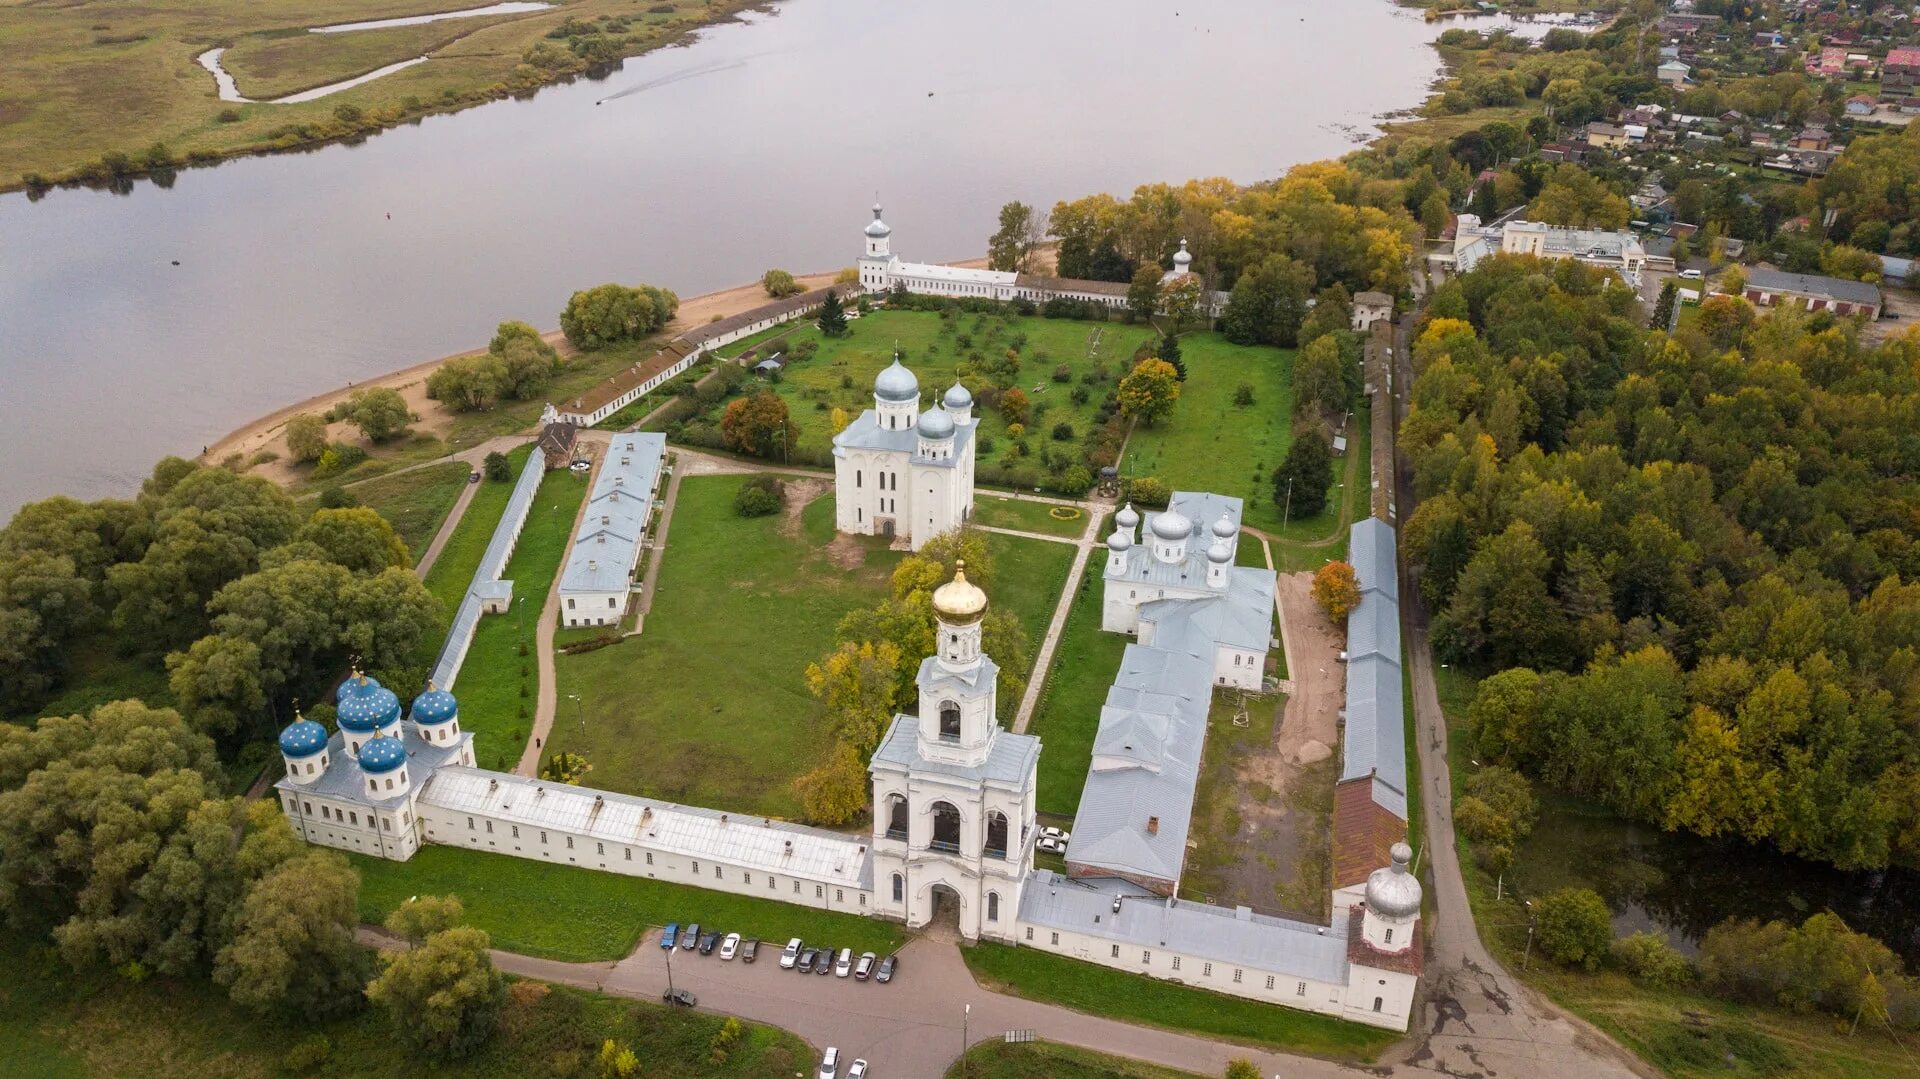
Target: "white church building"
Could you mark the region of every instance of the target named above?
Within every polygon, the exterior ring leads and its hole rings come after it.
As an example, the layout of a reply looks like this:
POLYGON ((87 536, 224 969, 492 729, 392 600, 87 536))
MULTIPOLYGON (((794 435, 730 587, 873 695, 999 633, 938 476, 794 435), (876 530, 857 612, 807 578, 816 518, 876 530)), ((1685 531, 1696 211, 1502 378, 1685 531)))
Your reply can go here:
POLYGON ((836 528, 843 533, 905 539, 915 551, 933 537, 963 526, 972 516, 976 450, 972 395, 958 382, 946 391, 940 404, 921 412, 918 379, 897 357, 877 376, 873 390, 874 408, 865 411, 834 438, 836 528))

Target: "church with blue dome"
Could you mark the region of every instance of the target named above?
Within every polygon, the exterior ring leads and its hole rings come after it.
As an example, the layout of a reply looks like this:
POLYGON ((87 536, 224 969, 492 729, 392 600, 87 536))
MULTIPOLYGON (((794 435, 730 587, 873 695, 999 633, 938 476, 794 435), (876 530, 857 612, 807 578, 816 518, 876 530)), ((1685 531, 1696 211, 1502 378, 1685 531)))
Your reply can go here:
POLYGON ((837 529, 842 533, 881 536, 918 551, 931 537, 962 527, 972 516, 976 442, 972 394, 956 381, 931 408, 922 411, 919 378, 896 357, 876 378, 873 389, 874 408, 866 410, 833 440, 837 529))

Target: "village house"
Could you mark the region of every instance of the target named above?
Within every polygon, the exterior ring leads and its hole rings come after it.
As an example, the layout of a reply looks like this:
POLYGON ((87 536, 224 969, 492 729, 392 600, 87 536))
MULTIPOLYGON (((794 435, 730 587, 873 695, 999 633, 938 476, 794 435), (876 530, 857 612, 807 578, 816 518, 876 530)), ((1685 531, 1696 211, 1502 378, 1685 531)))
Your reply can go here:
POLYGON ((1594 122, 1587 125, 1585 131, 1586 142, 1589 147, 1598 148, 1617 148, 1627 146, 1630 140, 1628 132, 1624 127, 1600 122, 1594 122))
POLYGON ((1881 66, 1880 84, 1883 91, 1899 91, 1920 88, 1920 46, 1909 45, 1891 49, 1881 66))

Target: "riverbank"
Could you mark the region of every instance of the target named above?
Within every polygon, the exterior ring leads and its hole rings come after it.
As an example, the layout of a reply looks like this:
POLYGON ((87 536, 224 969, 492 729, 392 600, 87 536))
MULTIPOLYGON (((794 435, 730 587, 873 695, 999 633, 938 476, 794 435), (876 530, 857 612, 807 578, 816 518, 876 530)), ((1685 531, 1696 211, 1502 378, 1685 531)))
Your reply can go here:
POLYGON ((119 187, 146 175, 167 186, 178 169, 249 155, 311 149, 333 142, 359 140, 399 125, 532 91, 659 48, 683 43, 695 33, 773 0, 658 0, 642 8, 627 0, 555 0, 544 10, 313 34, 313 26, 442 14, 476 6, 460 0, 263 0, 208 9, 136 8, 103 12, 91 7, 41 8, 18 24, 0 58, 0 159, 12 166, 0 178, 0 192, 24 189, 35 195, 67 182, 119 187), (240 96, 262 101, 225 101, 215 77, 198 58, 221 47, 240 96), (342 83, 391 67, 389 74, 312 100, 296 91, 342 83))

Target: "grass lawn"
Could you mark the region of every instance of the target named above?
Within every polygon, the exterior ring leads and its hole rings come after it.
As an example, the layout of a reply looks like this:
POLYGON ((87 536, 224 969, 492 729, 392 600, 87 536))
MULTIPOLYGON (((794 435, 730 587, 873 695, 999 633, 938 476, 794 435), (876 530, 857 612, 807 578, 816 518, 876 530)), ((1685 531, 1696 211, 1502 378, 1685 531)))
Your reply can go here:
POLYGON ((1086 510, 990 495, 976 490, 973 522, 981 525, 1078 539, 1086 525, 1086 510), (1072 514, 1067 518, 1057 514, 1072 514))
POLYGON ((350 493, 389 521, 406 544, 411 557, 416 563, 443 523, 468 481, 470 469, 462 462, 450 462, 394 476, 378 478, 356 485, 350 493))
MULTIPOLYGON (((989 602, 1013 612, 1026 630, 1032 654, 1036 657, 1072 565, 1075 549, 1070 545, 988 532, 986 540, 994 574, 989 602)), ((1022 670, 1023 681, 1032 673, 1022 670)))
MULTIPOLYGON (((427 589, 441 601, 447 617, 451 618, 470 586, 475 573, 511 496, 522 466, 533 448, 530 444, 512 451, 508 454, 515 476, 506 482, 484 481, 425 579, 427 589)), ((440 643, 436 639, 432 647, 436 652, 440 643)))
POLYGON ((792 936, 886 954, 904 943, 904 931, 898 923, 863 916, 823 911, 772 900, 698 888, 688 885, 431 844, 403 863, 350 855, 362 876, 359 911, 364 921, 377 922, 412 895, 456 894, 462 899, 467 923, 490 932, 497 948, 564 961, 582 962, 619 959, 631 953, 648 927, 696 920, 708 927, 782 944, 792 936))
POLYGON ((1290 447, 1293 404, 1290 377, 1293 351, 1233 345, 1216 333, 1194 333, 1181 337, 1182 359, 1189 373, 1171 416, 1153 427, 1135 426, 1121 472, 1132 477, 1159 477, 1176 490, 1209 491, 1245 499, 1245 523, 1264 530, 1279 528, 1282 508, 1273 504, 1271 475, 1290 447), (1254 387, 1254 405, 1234 406, 1232 397, 1242 381, 1254 387))
POLYGON ((476 761, 482 768, 511 769, 525 748, 538 690, 537 662, 533 652, 541 609, 567 552, 574 522, 588 489, 587 479, 566 469, 546 472, 504 576, 514 582, 514 609, 508 613, 482 616, 453 690, 459 698, 462 728, 473 732, 476 761))
POLYGON ((816 765, 826 745, 821 706, 805 688, 804 669, 831 648, 836 624, 847 611, 880 601, 899 557, 878 540, 834 537, 831 495, 814 499, 795 522, 786 514, 750 519, 738 517, 731 506, 745 476, 693 476, 681 480, 657 588, 643 635, 586 654, 557 656, 561 697, 551 748, 582 753, 595 765, 590 781, 598 787, 787 818, 798 817, 800 806, 791 779, 816 765))
POLYGON ((987 1041, 974 1046, 946 1072, 946 1079, 1195 1079, 1195 1073, 1183 1072, 1062 1044, 1041 1041, 1009 1044, 1003 1041, 987 1041))
MULTIPOLYGON (((853 417, 873 407, 872 388, 875 376, 891 362, 896 342, 919 380, 922 408, 931 407, 955 380, 956 365, 973 353, 1004 352, 1015 335, 1026 334, 1017 384, 1032 400, 1027 435, 1034 456, 1018 460, 1032 465, 1056 423, 1067 422, 1084 436, 1103 396, 1115 386, 1136 346, 1153 334, 1145 325, 960 314, 950 321, 928 312, 882 310, 851 322, 848 337, 824 339, 812 322, 777 328, 725 350, 730 357, 783 331, 790 345, 813 339, 820 347, 812 358, 789 365, 778 384, 750 381, 749 388, 769 388, 785 399, 798 430, 801 449, 822 454, 831 446, 830 409, 840 407, 853 417), (1110 379, 1097 385, 1081 382, 1098 361, 1105 364, 1110 379), (1059 364, 1067 365, 1074 380, 1071 385, 1054 382, 1051 374, 1059 364), (1073 404, 1069 394, 1083 384, 1089 391, 1086 404, 1073 404)), ((979 454, 981 465, 996 464, 1011 450, 1004 419, 996 412, 976 412, 980 433, 995 443, 992 451, 979 454)))
POLYGON ((388 1015, 372 1009, 326 1024, 260 1018, 233 1005, 219 988, 199 979, 155 978, 138 984, 107 974, 76 975, 45 950, 11 934, 0 937, 0 953, 13 973, 0 991, 0 1074, 41 1079, 136 1076, 152 1079, 236 1079, 291 1074, 283 1064, 290 1049, 311 1035, 323 1035, 331 1047, 326 1060, 303 1074, 331 1077, 414 1077, 425 1073, 515 1079, 523 1076, 586 1074, 606 1038, 628 1045, 643 1062, 648 1079, 726 1079, 798 1074, 815 1060, 811 1048, 789 1032, 757 1024, 743 1024, 742 1036, 721 1064, 711 1062, 711 1046, 726 1017, 531 982, 516 982, 502 1017, 502 1031, 478 1052, 443 1072, 398 1048, 388 1015))
POLYGON ((1401 1034, 1284 1007, 1223 995, 1027 948, 984 942, 962 949, 964 959, 978 980, 1010 993, 1124 1021, 1196 1033, 1243 1043, 1276 1047, 1340 1059, 1370 1061, 1401 1034))
POLYGON ((1076 813, 1088 769, 1101 708, 1117 671, 1129 637, 1100 630, 1103 558, 1089 558, 1054 657, 1054 662, 1028 731, 1041 737, 1044 747, 1038 767, 1039 812, 1069 818, 1076 813))

